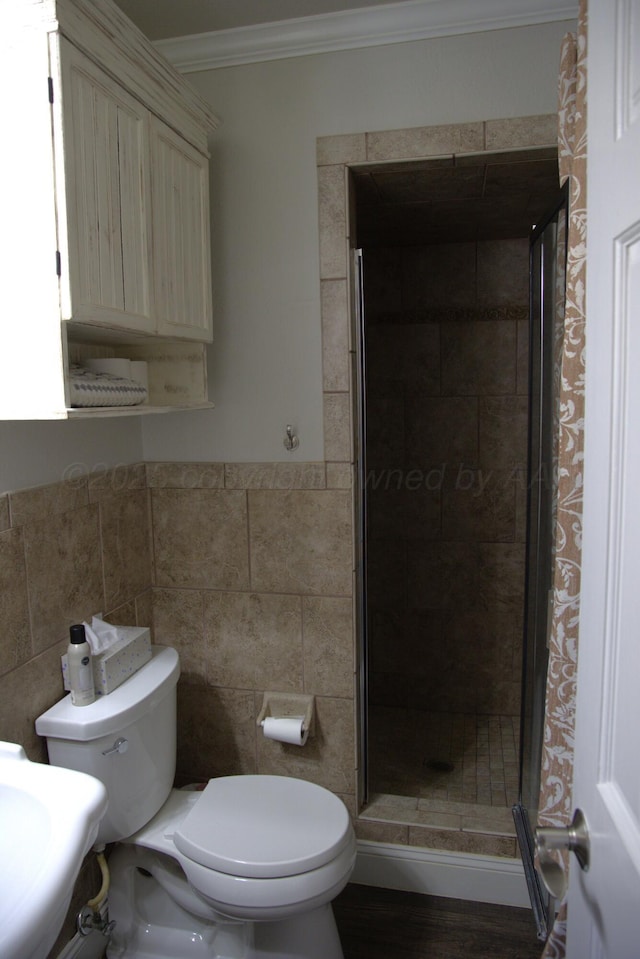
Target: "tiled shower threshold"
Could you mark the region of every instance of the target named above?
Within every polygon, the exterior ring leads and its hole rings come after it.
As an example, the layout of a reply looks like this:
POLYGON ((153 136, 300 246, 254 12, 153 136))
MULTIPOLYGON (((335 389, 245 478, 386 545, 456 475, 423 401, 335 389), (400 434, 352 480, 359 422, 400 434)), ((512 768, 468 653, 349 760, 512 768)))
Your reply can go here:
POLYGON ((420 712, 417 722, 415 710, 393 710, 393 723, 386 707, 370 713, 370 755, 373 760, 368 801, 358 817, 359 838, 459 851, 511 857, 516 856, 516 834, 511 808, 517 799, 517 756, 518 718, 510 716, 420 712), (376 770, 376 756, 386 757, 376 770))

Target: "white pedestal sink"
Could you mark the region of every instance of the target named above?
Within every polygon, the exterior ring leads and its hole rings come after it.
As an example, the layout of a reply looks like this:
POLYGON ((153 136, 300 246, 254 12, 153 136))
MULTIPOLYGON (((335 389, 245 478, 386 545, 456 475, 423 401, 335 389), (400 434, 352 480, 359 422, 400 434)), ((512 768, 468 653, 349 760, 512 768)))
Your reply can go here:
POLYGON ((22 746, 0 741, 0 956, 4 959, 44 959, 59 933, 69 906, 74 884, 84 857, 95 841, 99 824, 107 808, 107 795, 104 785, 92 776, 72 770, 29 761, 22 746))

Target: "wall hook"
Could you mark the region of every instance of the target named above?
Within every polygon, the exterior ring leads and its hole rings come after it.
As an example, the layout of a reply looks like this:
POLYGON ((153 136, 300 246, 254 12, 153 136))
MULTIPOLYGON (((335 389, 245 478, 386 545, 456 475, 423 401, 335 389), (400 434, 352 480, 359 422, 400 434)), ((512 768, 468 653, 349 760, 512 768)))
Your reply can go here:
POLYGON ((295 433, 293 427, 290 425, 286 425, 286 435, 283 442, 286 449, 291 452, 298 448, 299 444, 299 440, 295 433))

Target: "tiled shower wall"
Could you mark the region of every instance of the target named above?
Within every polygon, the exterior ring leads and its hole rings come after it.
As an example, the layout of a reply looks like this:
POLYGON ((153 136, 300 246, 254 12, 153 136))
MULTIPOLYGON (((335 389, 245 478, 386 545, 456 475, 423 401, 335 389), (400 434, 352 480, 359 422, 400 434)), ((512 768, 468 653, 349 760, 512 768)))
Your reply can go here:
POLYGON ((370 704, 433 711, 519 715, 526 506, 528 319, 528 242, 527 238, 364 250, 364 280, 367 328, 367 450, 370 659, 370 704))

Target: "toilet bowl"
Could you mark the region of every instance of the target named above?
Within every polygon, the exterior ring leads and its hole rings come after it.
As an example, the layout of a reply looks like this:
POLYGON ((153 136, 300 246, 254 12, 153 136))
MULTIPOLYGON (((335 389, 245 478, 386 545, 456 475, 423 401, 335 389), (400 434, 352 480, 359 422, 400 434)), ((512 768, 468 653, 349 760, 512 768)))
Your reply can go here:
POLYGON ((316 784, 289 777, 262 775, 230 776, 210 780, 202 791, 171 789, 175 759, 167 761, 167 751, 175 753, 175 689, 179 672, 177 652, 167 647, 154 647, 152 660, 112 693, 81 709, 70 704, 68 696, 36 720, 36 732, 47 737, 50 762, 82 770, 100 778, 106 784, 110 805, 97 837, 100 842, 119 842, 110 858, 109 916, 116 924, 106 955, 123 959, 153 959, 157 957, 223 959, 344 959, 330 904, 347 883, 355 862, 356 840, 346 807, 334 794, 316 784))

